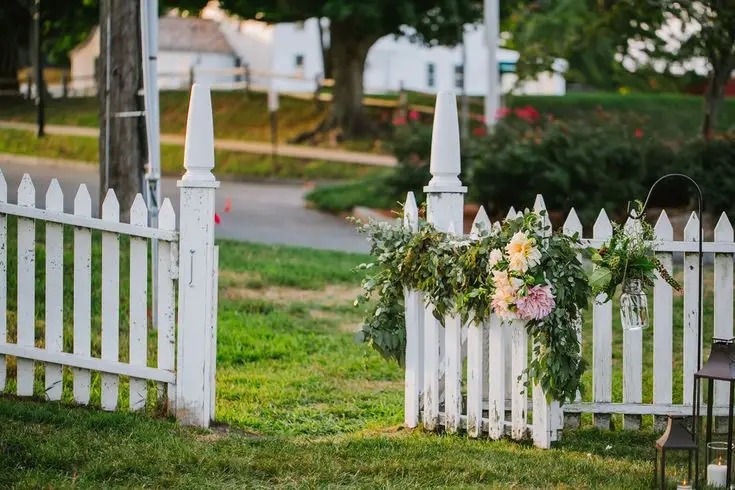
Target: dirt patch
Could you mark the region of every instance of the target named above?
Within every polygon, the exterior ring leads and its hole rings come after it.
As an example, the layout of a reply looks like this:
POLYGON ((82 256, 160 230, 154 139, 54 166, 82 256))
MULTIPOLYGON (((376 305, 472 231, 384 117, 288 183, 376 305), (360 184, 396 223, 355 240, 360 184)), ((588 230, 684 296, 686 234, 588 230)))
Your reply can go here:
MULTIPOLYGON (((230 300, 253 299, 258 299, 278 303, 290 303, 294 302, 317 303, 328 306, 351 304, 360 292, 361 288, 329 285, 320 290, 307 290, 285 287, 272 287, 253 289, 246 286, 232 286, 222 288, 221 293, 223 297, 230 300)), ((321 312, 323 316, 328 312, 321 312)))

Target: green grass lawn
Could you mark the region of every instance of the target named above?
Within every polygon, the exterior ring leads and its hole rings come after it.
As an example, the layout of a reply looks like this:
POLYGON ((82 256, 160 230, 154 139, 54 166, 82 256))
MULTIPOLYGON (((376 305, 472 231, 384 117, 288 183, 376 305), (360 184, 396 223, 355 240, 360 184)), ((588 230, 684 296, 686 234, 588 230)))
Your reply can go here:
MULTIPOLYGON (((283 179, 306 180, 353 180, 367 176, 384 174, 386 169, 369 165, 352 164, 281 157, 274 163, 270 155, 263 155, 223 150, 215 150, 216 170, 217 176, 235 179, 283 179)), ((39 140, 33 132, 11 129, 0 129, 0 152, 31 156, 77 160, 91 162, 98 162, 98 141, 94 138, 72 136, 48 135, 39 140)), ((176 176, 183 174, 184 146, 163 144, 161 148, 161 164, 164 174, 176 176)))
MULTIPOLYGON (((361 318, 351 305, 360 279, 350 270, 367 258, 360 255, 221 241, 220 252, 217 425, 209 430, 182 428, 152 409, 145 414, 110 413, 72 406, 68 391, 62 403, 19 400, 12 396, 14 371, 12 358, 7 394, 0 397, 0 488, 60 488, 169 487, 192 488, 356 486, 361 488, 402 487, 626 488, 639 489, 648 486, 652 473, 652 448, 656 435, 648 429, 638 433, 600 432, 588 426, 578 431, 565 431, 563 439, 547 452, 509 441, 497 442, 403 430, 403 375, 401 369, 353 339, 361 318)), ((99 236, 93 236, 93 353, 99 356, 99 236)), ((43 226, 38 226, 37 339, 43 338, 43 226)), ((127 260, 124 252, 121 267, 121 346, 127 345, 127 260)), ((614 400, 621 400, 621 328, 615 325, 614 400)), ((644 333, 644 399, 650 399, 652 331, 644 333)), ((675 298, 675 369, 680 369, 681 297, 675 298)), ((14 339, 15 277, 8 274, 10 339, 14 339)), ((65 318, 68 350, 71 327, 71 292, 67 290, 65 318)), ((588 321, 584 331, 585 357, 591 357, 591 333, 588 321)), ((67 230, 65 271, 71 272, 71 235, 67 230)), ((8 248, 9 271, 14 271, 16 248, 12 240, 8 248)), ((92 404, 99 404, 99 378, 94 377, 92 404)), ((42 368, 37 369, 37 396, 42 394, 42 368)), ((708 305, 705 322, 711 330, 712 314, 708 305)), ((154 332, 148 344, 154 349, 154 332)), ((10 237, 16 230, 11 219, 10 237)), ((121 405, 127 402, 122 388, 121 405)), ((590 373, 584 383, 590 387, 590 373)))

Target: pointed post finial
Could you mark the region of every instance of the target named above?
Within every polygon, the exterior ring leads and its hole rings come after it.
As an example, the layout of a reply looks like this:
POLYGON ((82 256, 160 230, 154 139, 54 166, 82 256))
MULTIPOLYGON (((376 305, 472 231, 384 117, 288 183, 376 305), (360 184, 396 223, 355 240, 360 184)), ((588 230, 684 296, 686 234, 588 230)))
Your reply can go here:
POLYGON ((211 171, 214 167, 214 147, 213 120, 210 90, 208 86, 196 83, 192 87, 188 112, 185 145, 184 167, 186 171, 181 181, 216 181, 211 171))
POLYGON ((461 170, 460 147, 460 139, 456 99, 455 93, 448 91, 442 91, 437 94, 433 126, 430 164, 431 180, 425 188, 425 192, 440 192, 465 193, 467 189, 461 183, 459 176, 461 170))

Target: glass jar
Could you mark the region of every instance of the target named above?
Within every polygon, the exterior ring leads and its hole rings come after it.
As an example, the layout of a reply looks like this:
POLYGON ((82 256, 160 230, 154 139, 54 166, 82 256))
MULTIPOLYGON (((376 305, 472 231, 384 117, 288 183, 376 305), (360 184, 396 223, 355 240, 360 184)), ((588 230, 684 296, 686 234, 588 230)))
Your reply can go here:
POLYGON ((707 444, 707 458, 710 462, 707 466, 707 483, 708 487, 717 488, 725 488, 727 483, 727 473, 728 469, 727 458, 727 442, 711 442, 707 444))
POLYGON ((621 322, 624 330, 630 331, 634 331, 648 328, 649 324, 648 299, 644 290, 642 281, 638 279, 626 280, 623 286, 623 292, 621 296, 620 303, 621 322))

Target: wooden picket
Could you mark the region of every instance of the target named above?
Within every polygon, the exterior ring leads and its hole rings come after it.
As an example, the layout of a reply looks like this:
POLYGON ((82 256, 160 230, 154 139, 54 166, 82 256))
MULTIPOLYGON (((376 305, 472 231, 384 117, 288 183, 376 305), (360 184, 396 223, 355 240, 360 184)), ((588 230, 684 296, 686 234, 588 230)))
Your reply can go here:
MULTIPOLYGON (((714 337, 728 339, 733 337, 733 254, 717 253, 714 260, 714 337)), ((723 212, 714 229, 714 242, 728 242, 732 243, 735 239, 733 228, 727 216, 723 212)), ((729 390, 727 383, 716 381, 714 388, 714 405, 728 406, 729 390)))
MULTIPOLYGON (((405 381, 405 391, 404 422, 407 427, 412 428, 416 427, 419 422, 420 400, 422 365, 421 345, 422 341, 422 328, 421 314, 423 310, 423 306, 420 293, 406 289, 404 293, 406 332, 405 381)), ((418 231, 418 209, 413 192, 408 192, 404 209, 404 227, 414 232, 418 231)))
MULTIPOLYGON (((102 271, 101 308, 102 316, 101 349, 102 359, 117 362, 119 358, 119 305, 120 249, 119 238, 117 234, 108 232, 102 232, 102 271)), ((102 373, 101 378, 101 407, 105 410, 113 410, 117 408, 119 392, 119 378, 116 374, 102 373)), ((119 204, 113 189, 109 189, 102 206, 102 220, 118 223, 120 214, 119 204)))
MULTIPOLYGON (((697 368, 697 350, 702 348, 697 345, 698 328, 697 321, 698 302, 697 298, 698 282, 700 274, 698 256, 692 253, 684 253, 684 277, 683 284, 684 290, 694 294, 685 294, 684 299, 683 322, 684 326, 683 343, 683 372, 684 404, 691 405, 693 398, 693 376, 697 368)), ((684 240, 695 242, 699 240, 699 219, 696 214, 692 213, 684 229, 684 240)))
MULTIPOLYGON (((593 359, 592 363, 594 367, 593 374, 593 399, 598 402, 607 403, 612 402, 612 349, 613 345, 612 330, 612 301, 603 302, 606 298, 602 294, 595 299, 593 307, 593 359)), ((593 238, 602 241, 609 239, 612 235, 612 225, 604 209, 599 214, 593 228, 593 238)), ((595 414, 595 425, 599 428, 610 428, 611 420, 610 414, 595 414)))
MULTIPOLYGON (((177 277, 176 264, 176 258, 178 254, 175 242, 158 241, 158 327, 157 352, 158 369, 173 371, 175 367, 176 326, 175 281, 177 277)), ((158 220, 159 229, 170 231, 176 230, 176 216, 170 200, 166 198, 161 207, 158 220)), ((175 410, 175 388, 174 384, 167 384, 165 393, 169 410, 175 410)), ((160 383, 158 396, 159 400, 163 399, 164 384, 160 383)))
MULTIPOLYGON (((18 219, 18 260, 17 283, 17 341, 18 345, 33 347, 35 339, 35 221, 28 219, 18 219)), ((33 396, 34 378, 34 361, 27 359, 17 359, 17 395, 22 396, 33 396)), ((35 207, 35 189, 29 175, 25 173, 18 188, 18 205, 25 207, 35 207)))
MULTIPOLYGON (((130 337, 130 364, 145 366, 147 361, 147 298, 148 294, 147 281, 148 274, 147 259, 147 241, 137 238, 130 238, 130 323, 129 327, 130 337)), ((129 383, 130 397, 129 395, 130 410, 134 411, 144 409, 147 397, 147 380, 132 378, 129 383)), ((140 193, 134 200, 130 213, 130 224, 138 226, 146 226, 148 211, 140 193)))
POLYGON ((186 171, 180 182, 182 231, 176 231, 177 219, 170 201, 165 199, 160 211, 158 227, 149 227, 147 208, 141 195, 137 196, 130 210, 130 223, 120 222, 120 207, 113 191, 108 191, 101 208, 101 218, 93 218, 91 197, 85 185, 80 186, 75 196, 73 214, 64 212, 64 197, 59 183, 54 179, 47 190, 44 209, 35 207, 36 191, 29 175, 24 175, 19 185, 17 204, 7 203, 7 185, 0 171, 0 341, 0 392, 7 389, 7 355, 16 358, 16 389, 19 396, 34 395, 35 362, 44 365, 44 395, 49 400, 64 400, 63 366, 71 368, 73 377, 71 395, 76 403, 87 405, 91 399, 91 371, 100 372, 100 407, 105 410, 118 410, 120 375, 130 378, 129 410, 144 410, 147 406, 147 387, 149 382, 157 382, 159 401, 184 424, 207 426, 214 417, 217 323, 216 319, 218 250, 214 243, 214 196, 218 184, 211 172, 214 165, 214 152, 209 89, 195 84, 190 100, 184 167, 186 171), (129 361, 120 361, 120 234, 130 237, 129 361), (157 357, 157 367, 148 367, 148 240, 155 240, 158 246, 156 288, 158 300, 158 336, 153 356, 157 357), (92 231, 101 232, 101 358, 92 355, 92 231), (43 322, 36 322, 36 221, 45 225, 44 312, 43 322), (17 342, 8 342, 7 299, 9 273, 17 276, 17 342), (6 219, 9 215, 17 217, 17 271, 9 271, 7 257, 9 242, 6 219), (73 226, 73 276, 64 280, 64 229, 73 226), (73 325, 70 339, 64 339, 64 290, 70 286, 72 290, 73 325), (185 244, 191 258, 182 267, 179 261, 180 244, 185 244), (180 268, 187 275, 186 287, 178 283, 180 268), (64 340, 71 341, 73 353, 64 351, 64 340), (36 339, 36 326, 42 329, 43 339, 36 339), (187 310, 176 319, 183 304, 187 310))
MULTIPOLYGON (((64 293, 63 274, 64 246, 63 225, 52 223, 46 223, 46 243, 45 326, 45 349, 54 352, 63 352, 63 303, 64 293)), ((50 400, 61 400, 63 384, 63 373, 61 365, 48 363, 45 368, 45 390, 46 398, 50 400)), ((53 179, 46 194, 46 210, 57 212, 63 212, 63 193, 57 180, 53 179)))
MULTIPOLYGON (((655 314, 653 318, 654 357, 653 376, 653 404, 672 404, 673 382, 672 370, 673 360, 673 296, 672 287, 662 278, 658 276, 654 284, 653 299, 653 310, 655 314)), ((673 228, 665 211, 661 212, 654 228, 656 240, 673 240, 673 228)), ((673 274, 673 255, 669 252, 658 252, 656 256, 667 271, 673 274)), ((657 428, 664 422, 659 419, 657 428)))
MULTIPOLYGON (((74 232, 74 305, 73 350, 76 355, 82 357, 91 357, 91 231, 87 228, 76 228, 74 232)), ((90 397, 91 372, 87 369, 77 367, 73 372, 73 394, 75 402, 82 404, 88 404, 90 397)), ((81 185, 74 200, 74 214, 86 218, 91 217, 91 198, 85 185, 81 185)))

